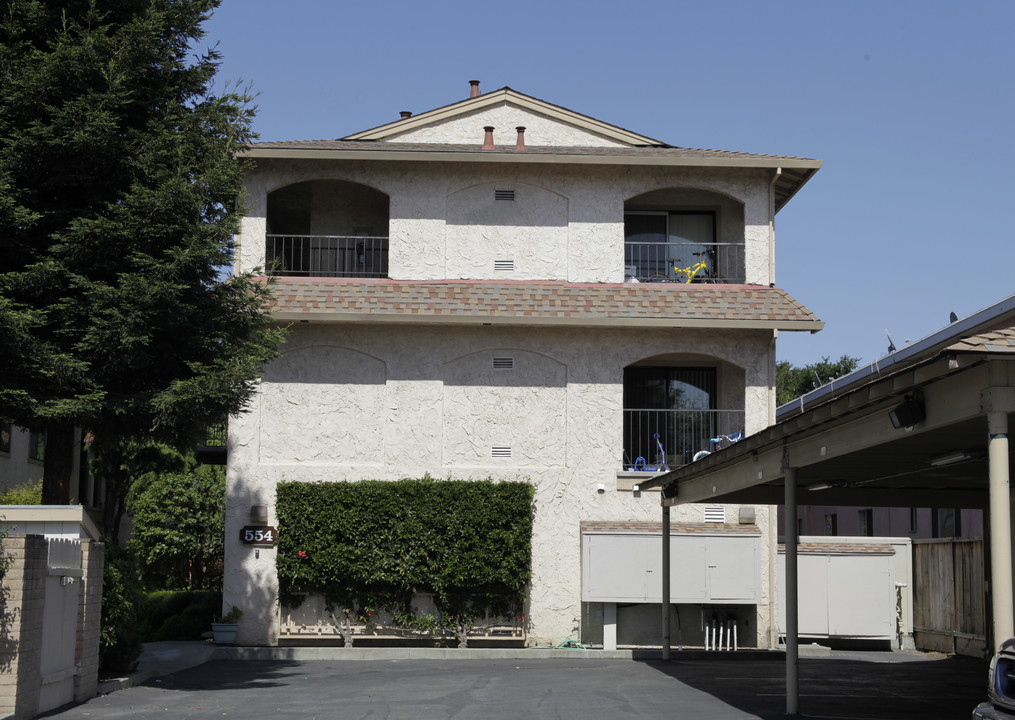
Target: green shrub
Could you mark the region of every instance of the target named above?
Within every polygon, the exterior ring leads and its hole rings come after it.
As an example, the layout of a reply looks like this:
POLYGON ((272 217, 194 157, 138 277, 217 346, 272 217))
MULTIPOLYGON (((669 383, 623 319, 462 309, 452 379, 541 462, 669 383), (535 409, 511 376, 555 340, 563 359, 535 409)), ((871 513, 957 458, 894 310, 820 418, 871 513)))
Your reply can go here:
POLYGON ((146 594, 140 621, 140 634, 142 642, 173 640, 201 640, 203 633, 209 631, 212 619, 220 612, 222 599, 221 592, 208 590, 159 590, 146 594))
POLYGON ((431 592, 438 610, 446 615, 513 612, 523 604, 531 573, 531 550, 533 487, 526 482, 438 481, 428 476, 421 479, 325 483, 282 482, 278 485, 276 504, 279 527, 277 565, 281 600, 292 607, 299 604, 302 592, 319 592, 340 611, 361 608, 386 609, 405 618, 414 592, 431 592))
POLYGON ((0 494, 0 505, 42 505, 42 479, 39 480, 11 488, 0 494))
POLYGON ((100 635, 100 669, 104 672, 130 672, 135 668, 142 649, 139 628, 139 619, 144 600, 142 583, 136 562, 131 555, 111 542, 105 542, 106 551, 103 584, 102 607, 102 621, 100 635))
POLYGON ((139 486, 127 502, 135 520, 133 534, 128 546, 142 564, 142 574, 147 587, 163 589, 186 587, 220 590, 222 577, 225 487, 225 475, 222 467, 202 466, 185 472, 172 472, 155 475, 139 486))

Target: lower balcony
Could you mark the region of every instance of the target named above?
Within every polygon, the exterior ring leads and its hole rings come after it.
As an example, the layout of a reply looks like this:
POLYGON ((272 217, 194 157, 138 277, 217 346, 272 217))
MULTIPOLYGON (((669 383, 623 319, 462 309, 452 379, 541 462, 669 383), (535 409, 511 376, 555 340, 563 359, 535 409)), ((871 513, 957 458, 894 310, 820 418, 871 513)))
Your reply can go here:
POLYGON ((351 277, 388 277, 389 238, 385 236, 294 235, 269 234, 266 238, 266 266, 269 274, 279 276, 351 277))
POLYGON ((724 409, 702 410, 624 409, 624 470, 647 470, 674 469, 691 462, 700 451, 711 452, 720 449, 742 437, 745 421, 745 411, 724 409))

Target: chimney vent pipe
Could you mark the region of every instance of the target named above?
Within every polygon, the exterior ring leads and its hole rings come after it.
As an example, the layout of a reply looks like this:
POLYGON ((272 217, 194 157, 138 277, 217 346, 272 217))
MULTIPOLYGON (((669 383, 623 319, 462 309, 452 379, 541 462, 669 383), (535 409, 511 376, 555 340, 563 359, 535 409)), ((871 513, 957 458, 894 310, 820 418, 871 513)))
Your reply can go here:
POLYGON ((484 130, 485 134, 484 139, 484 143, 481 149, 484 150, 494 150, 495 148, 493 138, 494 126, 484 126, 484 130))
POLYGON ((517 139, 515 149, 515 151, 523 151, 527 148, 525 146, 524 133, 526 128, 523 126, 516 127, 517 133, 517 139))
POLYGON ((478 97, 481 94, 479 88, 480 80, 470 80, 470 98, 478 97))

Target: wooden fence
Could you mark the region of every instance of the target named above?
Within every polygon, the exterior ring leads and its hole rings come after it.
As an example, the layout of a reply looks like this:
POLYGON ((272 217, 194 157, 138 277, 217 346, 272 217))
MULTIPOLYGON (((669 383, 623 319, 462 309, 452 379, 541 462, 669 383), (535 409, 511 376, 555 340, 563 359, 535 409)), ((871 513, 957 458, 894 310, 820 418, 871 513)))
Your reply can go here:
POLYGON ((986 631, 986 610, 984 572, 984 547, 982 539, 949 539, 913 540, 914 564, 914 639, 917 649, 953 653, 983 658, 987 652, 986 631))

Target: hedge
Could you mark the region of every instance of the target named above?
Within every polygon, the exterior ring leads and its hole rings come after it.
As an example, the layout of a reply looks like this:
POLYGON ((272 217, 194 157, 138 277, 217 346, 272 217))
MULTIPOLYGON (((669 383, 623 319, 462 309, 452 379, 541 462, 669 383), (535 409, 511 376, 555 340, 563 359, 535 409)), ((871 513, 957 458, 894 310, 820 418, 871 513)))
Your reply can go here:
POLYGON ((534 488, 526 482, 436 480, 428 476, 420 479, 321 483, 281 482, 277 489, 278 544, 277 565, 281 601, 294 608, 308 591, 323 594, 329 604, 352 613, 368 607, 388 610, 397 615, 408 611, 414 592, 433 593, 435 605, 443 613, 514 612, 522 606, 531 576, 531 543, 534 488))

